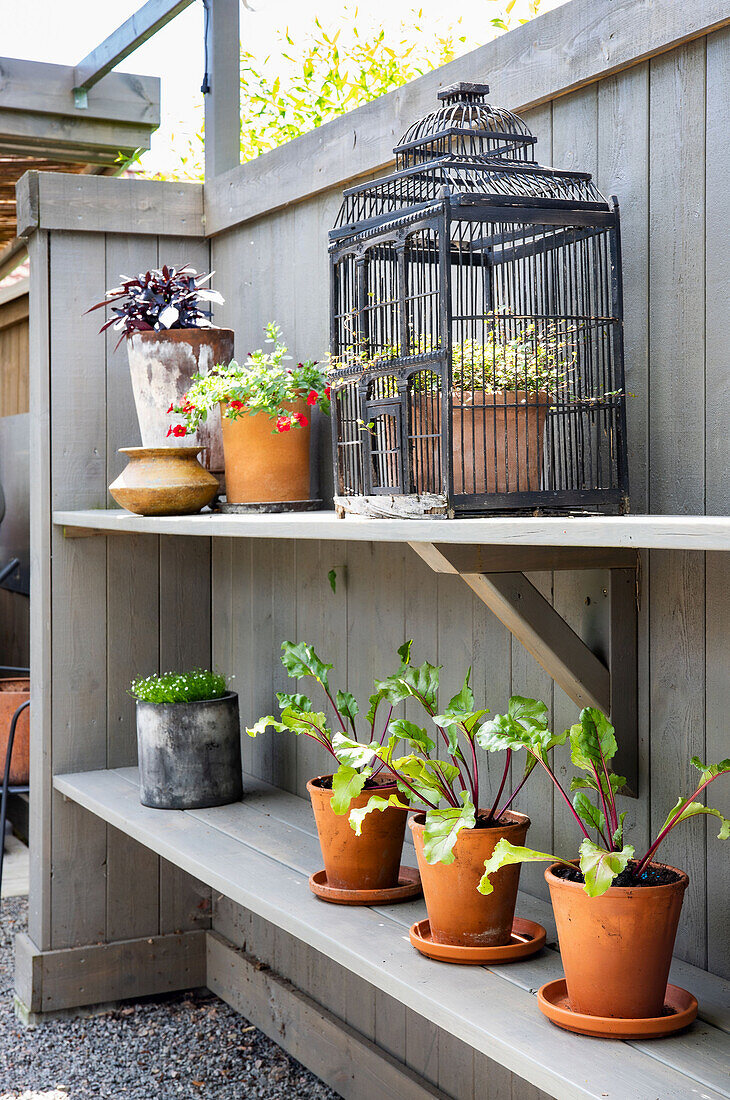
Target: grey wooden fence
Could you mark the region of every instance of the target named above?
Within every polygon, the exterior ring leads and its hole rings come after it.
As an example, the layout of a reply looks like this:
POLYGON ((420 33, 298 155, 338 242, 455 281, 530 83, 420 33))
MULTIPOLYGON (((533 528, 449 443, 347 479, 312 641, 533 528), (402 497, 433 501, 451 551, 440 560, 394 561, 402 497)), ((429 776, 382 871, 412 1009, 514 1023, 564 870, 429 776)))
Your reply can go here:
MULTIPOLYGON (((117 447, 138 441, 125 357, 83 312, 119 274, 165 261, 211 262, 226 302, 216 319, 236 329, 239 355, 260 342, 265 321, 280 320, 296 357, 324 355, 327 329, 326 230, 333 224, 343 183, 379 171, 405 125, 431 107, 438 85, 459 78, 491 80, 494 100, 519 109, 539 137, 538 155, 544 162, 593 170, 603 190, 619 195, 623 214, 632 497, 634 511, 727 514, 730 400, 726 324, 730 279, 730 233, 726 187, 730 172, 730 14, 726 0, 680 5, 671 0, 576 0, 542 19, 205 187, 60 176, 25 178, 19 197, 19 229, 30 233, 33 594, 33 845, 30 938, 41 951, 199 927, 210 921, 209 891, 51 790, 52 774, 135 763, 133 708, 125 687, 136 672, 208 661, 234 677, 245 723, 272 709, 274 692, 288 683, 277 661, 281 639, 307 639, 329 659, 354 693, 364 695, 405 637, 415 638, 414 656, 443 664, 447 692, 471 664, 475 689, 490 709, 502 708, 512 692, 540 696, 549 704, 556 727, 570 722, 574 707, 456 576, 436 576, 407 548, 378 544, 186 539, 151 536, 65 540, 50 520, 51 510, 106 506, 106 487, 120 469, 117 447)), ((730 570, 726 554, 656 551, 642 555, 640 635, 640 798, 628 805, 632 839, 641 846, 688 784, 691 754, 713 761, 728 753, 730 570)), ((662 854, 691 875, 678 953, 696 965, 730 976, 727 948, 728 858, 700 821, 677 832, 662 854)), ((598 647, 606 636, 604 575, 558 573, 537 578, 558 609, 598 647)), ((272 738, 246 743, 246 766, 256 774, 296 792, 327 764, 308 744, 272 738)), ((530 840, 538 847, 570 849, 575 842, 564 811, 537 776, 522 805, 535 821, 530 840)), ((408 1059, 429 1079, 438 1080, 437 1051, 416 1028, 408 1059)), ((351 998, 355 1026, 374 1034, 378 992, 358 988, 351 998)), ((544 893, 540 873, 524 875, 530 891, 544 893)), ((223 932, 234 918, 220 905, 214 918, 223 932)), ((454 1040, 444 1046, 444 1064, 458 1060, 454 1040)), ((344 993, 333 973, 330 994, 335 1005, 344 993)), ((406 1014, 387 1025, 407 1034, 406 1014)), ((727 787, 715 797, 730 813, 727 787)), ((295 965, 306 970, 306 950, 295 965)))

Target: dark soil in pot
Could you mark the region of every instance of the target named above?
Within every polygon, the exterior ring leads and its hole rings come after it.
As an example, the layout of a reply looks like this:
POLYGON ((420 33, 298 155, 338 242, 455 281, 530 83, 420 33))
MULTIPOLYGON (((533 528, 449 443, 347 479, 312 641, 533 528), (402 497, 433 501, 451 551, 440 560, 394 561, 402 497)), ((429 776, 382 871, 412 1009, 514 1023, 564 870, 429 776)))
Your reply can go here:
MULTIPOLYGON (((612 888, 623 887, 647 887, 667 885, 677 882, 681 877, 679 873, 668 867, 661 865, 649 865, 642 872, 640 876, 636 877, 635 870, 637 866, 637 861, 630 861, 626 868, 613 881, 612 888)), ((584 884, 584 877, 580 869, 562 866, 556 868, 553 873, 558 878, 575 883, 584 884)))

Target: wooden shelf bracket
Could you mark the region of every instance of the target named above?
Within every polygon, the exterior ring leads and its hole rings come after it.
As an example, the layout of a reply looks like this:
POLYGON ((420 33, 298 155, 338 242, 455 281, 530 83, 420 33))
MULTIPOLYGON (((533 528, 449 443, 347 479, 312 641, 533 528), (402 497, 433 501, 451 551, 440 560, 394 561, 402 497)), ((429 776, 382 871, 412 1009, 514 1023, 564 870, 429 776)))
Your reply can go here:
POLYGON ((579 707, 594 706, 607 713, 619 733, 619 752, 614 760, 615 770, 627 778, 626 794, 638 795, 637 596, 638 554, 635 550, 551 547, 495 547, 414 542, 409 545, 435 572, 457 574, 579 707), (609 569, 608 614, 608 662, 604 663, 526 577, 523 570, 599 569, 609 569))

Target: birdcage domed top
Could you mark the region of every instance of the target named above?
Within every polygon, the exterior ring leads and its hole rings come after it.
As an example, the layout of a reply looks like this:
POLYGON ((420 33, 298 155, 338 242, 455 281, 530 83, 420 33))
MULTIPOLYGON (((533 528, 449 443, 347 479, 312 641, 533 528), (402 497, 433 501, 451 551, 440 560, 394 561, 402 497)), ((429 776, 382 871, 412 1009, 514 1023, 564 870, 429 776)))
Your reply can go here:
POLYGON ((462 81, 441 89, 438 94, 441 106, 410 126, 394 150, 398 167, 407 167, 447 153, 481 157, 485 156, 524 160, 532 159, 531 151, 536 139, 522 120, 510 111, 486 102, 489 86, 462 81))

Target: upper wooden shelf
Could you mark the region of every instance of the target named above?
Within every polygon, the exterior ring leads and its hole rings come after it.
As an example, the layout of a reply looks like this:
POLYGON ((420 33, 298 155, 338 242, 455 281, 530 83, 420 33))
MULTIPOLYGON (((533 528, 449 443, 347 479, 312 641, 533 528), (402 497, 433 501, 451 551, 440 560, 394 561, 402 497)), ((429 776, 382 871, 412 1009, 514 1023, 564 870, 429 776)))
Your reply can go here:
POLYGON ((690 550, 730 550, 730 517, 658 516, 492 517, 488 518, 412 520, 398 519, 338 518, 334 511, 247 515, 206 514, 176 517, 142 517, 117 509, 54 512, 54 524, 63 526, 68 537, 113 533, 148 533, 172 535, 307 539, 405 543, 430 543, 536 547, 600 547, 690 550))

